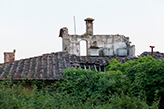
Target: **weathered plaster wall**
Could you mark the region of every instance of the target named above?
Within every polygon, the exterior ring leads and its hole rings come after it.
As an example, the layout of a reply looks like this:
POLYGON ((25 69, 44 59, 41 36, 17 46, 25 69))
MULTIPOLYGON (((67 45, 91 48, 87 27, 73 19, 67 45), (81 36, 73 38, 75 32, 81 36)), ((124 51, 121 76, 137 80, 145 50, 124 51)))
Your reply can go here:
POLYGON ((96 55, 94 56, 100 55, 104 56, 107 55, 111 56, 115 55, 122 56, 134 56, 135 54, 135 46, 130 46, 130 44, 129 37, 126 37, 122 35, 92 35, 92 36, 87 34, 81 35, 69 35, 68 33, 68 29, 65 27, 60 30, 60 35, 58 36, 63 38, 63 51, 66 50, 71 54, 80 55, 80 41, 84 40, 85 42, 86 40, 87 55, 96 55), (100 53, 101 51, 102 53, 102 54, 100 53))

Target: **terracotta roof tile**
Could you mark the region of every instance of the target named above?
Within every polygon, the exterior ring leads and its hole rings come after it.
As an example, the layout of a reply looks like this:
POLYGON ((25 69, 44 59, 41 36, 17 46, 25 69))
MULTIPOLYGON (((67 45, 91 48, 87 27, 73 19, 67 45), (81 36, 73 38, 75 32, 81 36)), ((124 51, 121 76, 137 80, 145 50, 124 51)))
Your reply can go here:
MULTIPOLYGON (((9 63, 5 63, 0 65, 0 80, 4 80, 10 77, 14 80, 25 80, 23 79, 32 80, 52 80, 63 79, 62 72, 67 68, 76 68, 80 67, 85 69, 94 70, 105 71, 105 68, 113 58, 117 59, 119 62, 123 63, 129 60, 138 60, 138 57, 111 57, 105 56, 107 57, 97 56, 81 56, 71 55, 67 53, 69 52, 56 52, 58 53, 44 54, 41 56, 34 57, 26 59, 19 60, 9 63)), ((153 57, 156 59, 160 60, 164 60, 164 55, 163 53, 159 53, 155 52, 153 57)), ((150 55, 150 52, 145 52, 140 55, 141 56, 145 56, 150 55)))
POLYGON ((7 63, 1 64, 0 69, 0 80, 2 80, 6 79, 11 76, 11 78, 16 80, 29 79, 29 80, 34 79, 42 79, 51 80, 59 78, 61 78, 61 72, 63 72, 65 68, 70 68, 69 56, 67 55, 70 55, 66 52, 57 52, 59 53, 43 54, 42 56, 34 57, 26 59, 15 61, 11 63, 7 63))

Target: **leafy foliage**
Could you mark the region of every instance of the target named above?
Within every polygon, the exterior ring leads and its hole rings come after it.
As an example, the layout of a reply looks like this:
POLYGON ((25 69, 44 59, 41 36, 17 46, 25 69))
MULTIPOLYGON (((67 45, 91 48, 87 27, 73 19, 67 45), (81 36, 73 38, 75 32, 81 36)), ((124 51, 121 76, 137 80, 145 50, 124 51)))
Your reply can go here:
POLYGON ((155 59, 154 59, 150 56, 146 56, 148 57, 141 57, 136 61, 129 61, 123 64, 120 63, 116 60, 115 59, 108 65, 107 69, 110 73, 110 71, 114 71, 119 70, 121 73, 122 71, 125 76, 126 74, 127 79, 129 84, 127 84, 130 92, 139 97, 141 97, 145 94, 146 94, 147 100, 150 102, 148 103, 152 103, 155 98, 154 94, 158 93, 158 97, 161 97, 161 102, 163 102, 164 96, 164 85, 163 87, 164 81, 164 63, 163 61, 159 61, 155 59))
POLYGON ((67 69, 63 74, 65 77, 66 78, 62 81, 57 89, 58 92, 66 92, 66 94, 70 94, 71 96, 76 98, 78 101, 79 102, 84 102, 88 99, 92 98, 94 103, 96 102, 99 103, 109 100, 110 96, 115 92, 120 93, 123 91, 120 88, 122 84, 126 83, 126 80, 123 75, 122 72, 118 71, 112 71, 111 73, 107 72, 87 71, 89 70, 79 69, 67 69), (121 79, 118 79, 119 78, 121 79))
POLYGON ((13 108, 28 108, 32 109, 37 108, 41 109, 56 108, 71 108, 75 109, 80 108, 78 109, 88 108, 107 109, 105 108, 114 109, 114 108, 121 109, 149 109, 147 108, 154 109, 158 109, 160 100, 159 97, 161 97, 161 108, 162 106, 164 91, 163 83, 164 81, 164 62, 153 59, 150 55, 149 57, 141 57, 136 61, 129 61, 125 63, 120 63, 115 59, 112 60, 106 68, 107 72, 92 71, 81 69, 66 69, 63 75, 65 79, 61 81, 57 81, 51 85, 45 88, 44 82, 40 82, 38 81, 34 82, 32 86, 33 88, 30 92, 22 86, 27 82, 21 82, 17 84, 14 84, 10 81, 1 81, 0 86, 0 108, 8 109, 13 108))

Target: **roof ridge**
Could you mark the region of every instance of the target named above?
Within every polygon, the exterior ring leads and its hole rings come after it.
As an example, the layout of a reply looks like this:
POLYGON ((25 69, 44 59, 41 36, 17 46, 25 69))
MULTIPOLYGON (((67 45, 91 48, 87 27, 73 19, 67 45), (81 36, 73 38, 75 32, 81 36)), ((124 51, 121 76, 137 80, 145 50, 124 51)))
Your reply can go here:
POLYGON ((45 53, 41 55, 37 56, 35 56, 27 58, 16 60, 12 62, 0 63, 0 65, 7 64, 15 63, 21 61, 28 60, 41 57, 46 56, 53 54, 67 53, 69 52, 67 51, 61 51, 57 52, 45 53))

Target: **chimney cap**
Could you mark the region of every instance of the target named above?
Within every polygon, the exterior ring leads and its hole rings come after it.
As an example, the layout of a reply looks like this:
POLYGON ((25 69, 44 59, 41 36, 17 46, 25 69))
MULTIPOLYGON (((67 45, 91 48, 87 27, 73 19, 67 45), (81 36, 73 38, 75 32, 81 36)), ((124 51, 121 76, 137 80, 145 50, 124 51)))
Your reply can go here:
POLYGON ((150 48, 155 48, 155 46, 150 46, 150 48))
POLYGON ((88 18, 84 19, 84 21, 94 21, 94 19, 92 18, 88 18))

